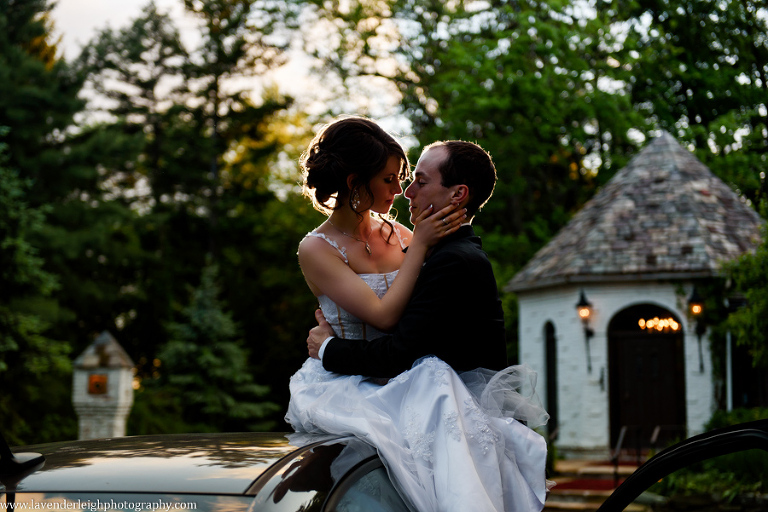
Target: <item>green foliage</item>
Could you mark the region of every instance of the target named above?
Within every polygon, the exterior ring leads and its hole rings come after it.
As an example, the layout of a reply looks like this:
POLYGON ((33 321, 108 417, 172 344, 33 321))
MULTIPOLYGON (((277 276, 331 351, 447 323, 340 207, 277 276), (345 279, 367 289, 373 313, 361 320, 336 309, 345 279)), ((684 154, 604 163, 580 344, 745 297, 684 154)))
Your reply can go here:
POLYGON ((45 0, 16 1, 0 0, 0 126, 10 128, 2 132, 0 191, 0 238, 2 266, 0 309, 0 410, 4 422, 3 433, 13 443, 27 443, 74 437, 76 421, 69 394, 71 338, 57 329, 56 322, 60 314, 60 304, 57 297, 63 288, 62 281, 55 270, 50 268, 45 234, 50 220, 56 213, 50 202, 71 195, 83 182, 82 176, 73 172, 64 152, 64 132, 83 103, 76 97, 81 83, 68 66, 57 57, 58 50, 51 37, 50 7, 45 0))
MULTIPOLYGON (((766 196, 765 180, 759 177, 768 164, 768 113, 765 102, 766 92, 765 78, 768 67, 768 40, 763 36, 768 30, 768 21, 764 15, 764 2, 751 0, 700 1, 674 0, 659 2, 651 0, 621 3, 613 13, 630 28, 625 47, 639 55, 633 67, 632 86, 632 102, 660 127, 674 134, 681 142, 693 144, 698 157, 718 175, 756 205, 766 196)), ((605 10, 611 9, 613 2, 600 2, 605 10)))
MULTIPOLYGON (((5 167, 7 143, 0 142, 0 204, 0 233, 2 237, 0 241, 0 277, 6 297, 19 295, 34 289, 46 296, 58 286, 55 276, 42 269, 43 261, 38 255, 38 251, 30 244, 29 236, 43 228, 44 212, 41 208, 31 208, 27 201, 27 194, 31 185, 28 180, 22 180, 17 173, 5 167)), ((0 127, 0 137, 7 135, 7 129, 0 127)))
POLYGON ((515 247, 500 260, 516 271, 561 227, 592 193, 597 184, 608 179, 636 147, 628 137, 630 128, 645 130, 643 120, 633 112, 625 86, 604 87, 605 78, 617 83, 628 75, 627 68, 613 66, 617 59, 613 34, 604 17, 579 18, 569 2, 494 2, 489 4, 467 1, 445 3, 417 0, 410 2, 352 2, 352 7, 343 13, 319 8, 320 13, 343 25, 338 52, 318 51, 354 88, 359 77, 384 75, 396 85, 402 96, 402 108, 421 147, 441 138, 477 141, 494 157, 499 177, 494 196, 474 223, 508 238, 515 247), (381 61, 389 58, 404 64, 390 73, 382 73, 381 61), (396 34, 387 39, 385 33, 396 34))
MULTIPOLYGON (((749 495, 755 493, 765 493, 768 489, 768 457, 763 451, 754 449, 717 457, 675 472, 650 489, 654 492, 668 496, 685 496, 708 495, 718 501, 731 502, 743 495, 749 495)), ((752 409, 735 409, 729 412, 717 411, 706 426, 707 430, 725 427, 741 423, 768 418, 768 409, 756 408, 752 409)))
MULTIPOLYGON (((30 217, 38 205, 45 205, 47 219, 26 235, 7 239, 21 264, 14 290, 13 314, 31 312, 16 329, 28 333, 27 347, 3 337, 3 350, 21 353, 31 362, 59 357, 59 344, 46 342, 42 334, 46 328, 78 352, 90 341, 92 332, 113 331, 138 365, 145 385, 137 394, 129 429, 134 433, 191 429, 270 428, 283 416, 272 403, 259 401, 267 387, 254 384, 253 375, 287 388, 288 365, 260 356, 249 359, 241 338, 281 361, 291 357, 290 372, 299 366, 298 351, 273 349, 270 340, 304 340, 307 331, 303 323, 291 323, 291 304, 311 301, 295 291, 306 289, 294 260, 283 257, 294 252, 309 223, 300 219, 281 225, 285 240, 274 242, 253 237, 253 227, 261 222, 262 209, 271 204, 269 216, 286 217, 271 188, 279 181, 269 174, 280 150, 291 156, 296 150, 285 149, 303 129, 287 129, 288 116, 277 117, 291 102, 268 89, 262 99, 249 91, 258 77, 280 61, 298 8, 292 1, 189 2, 188 7, 202 19, 201 46, 192 52, 185 48, 172 21, 150 4, 126 29, 102 31, 71 66, 56 58, 45 1, 0 2, 0 118, 9 127, 10 163, 24 180, 31 178, 30 217), (210 360, 219 366, 215 378, 225 374, 236 389, 221 394, 204 381, 172 383, 191 391, 186 403, 153 378, 159 351, 169 337, 167 327, 188 295, 187 284, 197 282, 209 252, 228 265, 221 282, 225 295, 244 299, 223 315, 247 327, 233 340, 217 343, 198 355, 183 335, 166 351, 171 361, 210 360), (54 277, 59 286, 50 293, 23 294, 36 275, 54 277), (187 420, 186 407, 202 394, 208 416, 187 420), (86 104, 76 96, 85 82, 90 102, 77 127, 72 118, 86 104), (258 279, 246 281, 253 289, 241 290, 239 279, 249 273, 258 279), (287 300, 272 300, 263 292, 285 294, 287 300), (227 412, 219 421, 212 420, 216 407, 227 412)), ((43 385, 28 378, 3 381, 2 410, 15 410, 12 418, 27 442, 75 436, 76 427, 69 394, 68 371, 50 371, 43 385), (41 429, 23 405, 46 397, 46 410, 68 413, 68 420, 52 421, 41 429)), ((295 115, 289 122, 302 124, 303 116, 295 115)))
MULTIPOLYGON (((0 270, 0 288, 3 292, 0 302, 0 386, 4 391, 0 396, 0 414, 5 419, 3 434, 11 443, 20 444, 31 439, 49 439, 66 432, 73 424, 60 416, 68 414, 67 407, 50 403, 52 396, 60 398, 62 394, 56 387, 45 384, 69 377, 71 370, 69 358, 70 348, 68 343, 50 338, 49 323, 39 313, 49 301, 48 297, 58 285, 56 277, 43 269, 44 262, 31 242, 31 238, 42 229, 45 212, 28 204, 27 197, 30 184, 6 167, 5 143, 0 142, 0 270), (39 411, 35 417, 24 414, 27 408, 39 411), (42 426, 49 422, 53 423, 50 428, 42 426)), ((0 137, 8 132, 4 129, 0 129, 0 137)))
MULTIPOLYGON (((153 391, 159 345, 180 333, 168 331, 168 322, 187 293, 186 284, 196 282, 209 254, 220 264, 222 294, 249 347, 266 356, 246 360, 230 371, 253 375, 284 388, 289 372, 282 360, 291 355, 292 370, 298 367, 293 350, 277 350, 278 339, 305 339, 305 332, 296 331, 285 306, 304 285, 295 262, 283 256, 294 252, 306 228, 297 233, 287 224, 274 239, 260 237, 253 231, 273 217, 290 219, 290 207, 274 198, 270 169, 291 139, 284 136, 286 119, 279 117, 291 101, 270 90, 260 100, 243 89, 255 82, 241 79, 255 77, 281 61, 283 46, 264 38, 279 26, 286 27, 291 18, 271 9, 276 3, 247 1, 237 2, 208 1, 185 4, 201 20, 201 45, 190 52, 181 43, 173 21, 150 4, 131 25, 120 31, 105 30, 85 49, 76 64, 96 92, 104 98, 111 121, 84 132, 83 139, 100 140, 110 151, 99 156, 104 178, 102 187, 112 203, 123 205, 135 214, 130 224, 138 244, 131 256, 127 279, 115 279, 121 291, 118 301, 106 306, 121 323, 121 341, 139 364, 139 375, 145 379, 146 388, 137 394, 137 409, 130 420, 135 432, 163 429, 152 415, 169 416, 180 407, 164 387, 153 391), (289 248, 279 236, 290 237, 289 248), (284 275, 290 285, 278 284, 284 275), (286 300, 271 300, 272 293, 286 300), (254 23, 264 28, 254 31, 254 23), (146 191, 137 195, 137 187, 146 191)), ((198 358, 193 345, 178 343, 164 349, 174 359, 198 358)), ((224 404, 228 401, 197 380, 198 393, 206 403, 224 404)), ((206 426, 198 423, 187 428, 202 429, 243 428, 246 422, 220 421, 206 426)), ((234 357, 226 350, 218 348, 207 356, 222 362, 234 357)), ((272 417, 260 425, 276 425, 283 414, 268 406, 272 417)), ((250 417, 259 412, 244 409, 242 413, 250 417)))
POLYGON ((56 197, 69 193, 79 185, 77 176, 66 172, 67 164, 62 149, 62 132, 71 124, 74 114, 82 108, 83 102, 76 97, 82 83, 64 62, 56 58, 57 46, 51 40, 51 25, 48 15, 50 7, 46 0, 15 1, 0 0, 0 124, 12 129, 5 139, 10 149, 8 164, 24 178, 33 178, 30 202, 36 205, 45 203, 56 197))
MULTIPOLYGON (((71 65, 57 58, 45 0, 0 1, 0 124, 12 127, 5 137, 9 150, 2 181, 3 290, 13 291, 0 301, 0 312, 19 334, 2 338, 0 350, 25 360, 6 367, 47 377, 32 384, 21 378, 3 380, 0 413, 13 410, 16 440, 35 441, 71 435, 75 428, 68 394, 66 351, 84 349, 93 332, 112 331, 137 362, 144 387, 138 391, 129 429, 133 433, 280 426, 281 406, 287 405, 287 380, 307 354, 304 340, 317 302, 304 283, 295 258, 298 241, 323 218, 289 188, 296 183, 295 163, 310 124, 305 115, 288 113, 293 101, 264 85, 266 72, 283 62, 294 30, 315 34, 308 22, 298 28, 299 11, 328 20, 322 41, 307 39, 306 48, 342 78, 349 91, 358 92, 370 76, 394 86, 401 98, 399 111, 409 120, 417 149, 434 140, 453 138, 477 141, 493 155, 500 176, 494 197, 475 222, 502 286, 632 154, 644 138, 659 128, 669 130, 754 205, 764 197, 768 137, 765 106, 766 20, 758 15, 759 2, 665 1, 595 2, 591 11, 570 0, 508 2, 356 0, 339 5, 319 0, 188 0, 183 4, 200 22, 199 47, 186 48, 171 19, 150 4, 124 30, 103 30, 71 65), (211 253, 217 266, 221 303, 198 295, 186 310, 188 287, 196 285, 211 253), (56 419, 42 423, 19 405, 40 402, 56 419), (192 369, 202 362, 213 366, 203 380, 192 369), (91 100, 86 111, 78 94, 86 82, 91 100), (272 389, 266 405, 256 383, 272 389), (226 409, 232 402, 252 405, 226 409)), ((765 268, 763 247, 728 272, 750 302, 726 323, 722 300, 729 292, 720 281, 711 283, 707 321, 717 347, 728 328, 765 364, 765 268)), ((511 363, 517 359, 516 297, 503 295, 511 363)))
POLYGON ((768 419, 768 408, 737 408, 730 411, 719 410, 715 412, 705 428, 707 430, 717 429, 757 420, 768 419))
POLYGON ((731 313, 724 326, 731 331, 739 344, 747 347, 755 367, 768 368, 768 343, 766 343, 766 333, 768 333, 768 236, 764 235, 762 241, 754 252, 746 253, 736 261, 728 265, 726 269, 735 286, 735 292, 742 294, 746 301, 744 306, 731 313))
POLYGON ((743 495, 754 495, 754 493, 764 493, 766 489, 761 478, 766 475, 765 470, 764 452, 754 450, 727 457, 718 457, 697 465, 676 472, 666 477, 650 488, 650 492, 670 497, 693 496, 700 497, 705 496, 714 502, 730 503, 735 499, 743 495), (762 473, 741 474, 742 478, 731 470, 740 467, 754 469, 759 467, 762 473))
POLYGON ((275 404, 267 401, 259 401, 269 392, 269 388, 255 383, 247 364, 248 356, 242 345, 241 335, 231 316, 218 297, 220 290, 216 282, 218 273, 217 265, 211 264, 203 269, 200 286, 192 292, 191 303, 181 311, 181 321, 170 323, 167 327, 171 339, 159 351, 160 397, 149 400, 150 404, 163 405, 171 401, 171 411, 180 409, 178 404, 183 404, 181 417, 189 427, 196 431, 239 430, 268 430, 270 425, 261 420, 278 409, 275 404))
MULTIPOLYGON (((345 9, 317 0, 312 2, 319 16, 331 21, 339 32, 319 46, 308 40, 306 47, 344 80, 349 91, 355 91, 365 78, 387 79, 401 95, 401 112, 409 119, 419 147, 435 140, 455 138, 479 142, 494 157, 499 177, 494 196, 474 222, 490 242, 486 244, 498 275, 511 277, 635 152, 639 144, 663 128, 694 149, 699 158, 754 206, 765 197, 768 162, 768 111, 765 104, 768 63, 768 26, 761 1, 692 2, 687 0, 615 2, 596 0, 586 8, 577 1, 475 1, 437 2, 429 0, 370 2, 363 0, 348 2, 345 9)), ((751 340, 755 355, 762 360, 766 316, 753 289, 756 304, 736 316, 734 322, 753 318, 740 328, 740 340, 751 340)), ((726 313, 720 304, 707 322, 722 342, 726 313)), ((509 331, 516 332, 514 299, 505 299, 509 331)), ((750 288, 765 286, 756 266, 750 288)))
MULTIPOLYGON (((126 429, 127 435, 146 435, 184 433, 194 431, 197 425, 191 425, 184 420, 184 407, 180 396, 176 395, 173 389, 163 386, 158 382, 146 377, 142 382, 142 386, 134 392, 134 402, 127 421, 126 429)), ((206 430, 211 430, 211 426, 205 425, 206 430)))
MULTIPOLYGON (((246 345, 251 353, 252 371, 259 376, 260 382, 270 385, 272 400, 281 405, 283 413, 288 403, 288 379, 307 357, 305 340, 309 329, 315 325, 314 311, 317 307, 317 301, 308 288, 299 269, 296 254, 299 241, 325 218, 302 197, 290 194, 284 201, 272 199, 261 205, 244 195, 241 199, 238 215, 222 219, 222 228, 230 235, 228 240, 221 240, 221 273, 225 300, 231 306, 236 320, 244 329, 246 345)), ((281 415, 274 418, 284 428, 281 415)))

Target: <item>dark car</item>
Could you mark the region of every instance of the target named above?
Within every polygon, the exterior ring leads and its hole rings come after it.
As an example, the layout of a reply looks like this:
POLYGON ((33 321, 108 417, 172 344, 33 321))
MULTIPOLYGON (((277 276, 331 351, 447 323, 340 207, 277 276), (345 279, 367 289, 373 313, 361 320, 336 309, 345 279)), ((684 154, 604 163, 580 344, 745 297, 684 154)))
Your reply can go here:
POLYGON ((392 486, 382 462, 370 446, 353 438, 293 434, 226 433, 144 436, 55 443, 28 447, 12 452, 6 447, 0 449, 0 499, 18 510, 122 511, 169 510, 224 511, 407 511, 407 507, 392 486))
MULTIPOLYGON (((386 470, 372 447, 352 437, 241 433, 142 436, 56 443, 28 447, 13 451, 0 443, 0 504, 17 509, 92 511, 196 510, 201 511, 280 511, 399 512, 408 510, 389 480, 386 470)), ((643 497, 644 510, 654 510, 665 505, 659 496, 654 500, 655 506, 648 506, 648 488, 677 470, 713 457, 751 449, 768 450, 768 419, 700 434, 664 450, 638 468, 599 508, 600 512, 631 510, 636 499, 643 497)))

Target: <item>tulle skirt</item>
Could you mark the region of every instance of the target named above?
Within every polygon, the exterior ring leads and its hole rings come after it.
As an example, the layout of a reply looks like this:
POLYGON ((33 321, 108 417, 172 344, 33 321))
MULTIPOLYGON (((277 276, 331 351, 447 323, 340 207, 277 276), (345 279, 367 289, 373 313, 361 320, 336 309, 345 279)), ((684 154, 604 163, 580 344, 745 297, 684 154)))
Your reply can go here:
POLYGON ((512 511, 528 512, 543 510, 547 488, 545 470, 547 449, 545 439, 532 429, 545 424, 548 418, 535 393, 536 373, 524 365, 510 367, 500 372, 480 370, 458 374, 439 358, 430 357, 419 360, 412 369, 382 384, 360 376, 346 376, 327 372, 317 359, 308 359, 290 381, 291 398, 286 419, 297 432, 353 435, 376 448, 401 496, 415 512, 512 511))

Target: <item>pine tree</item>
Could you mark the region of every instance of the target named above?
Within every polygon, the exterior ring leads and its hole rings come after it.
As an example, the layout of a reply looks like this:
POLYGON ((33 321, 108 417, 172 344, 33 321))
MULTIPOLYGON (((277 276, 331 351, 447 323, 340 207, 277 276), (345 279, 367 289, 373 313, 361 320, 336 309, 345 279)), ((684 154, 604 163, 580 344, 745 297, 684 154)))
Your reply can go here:
POLYGON ((58 55, 58 48, 51 39, 52 25, 49 16, 50 7, 47 0, 30 0, 24 1, 0 0, 0 125, 11 128, 5 139, 10 149, 8 165, 19 172, 22 177, 34 179, 29 200, 38 205, 66 196, 96 175, 95 169, 82 173, 82 169, 74 169, 64 155, 65 131, 72 123, 74 117, 83 107, 83 102, 77 96, 83 82, 58 55))
POLYGON ((3 292, 0 296, 0 389, 0 414, 4 419, 3 434, 13 445, 71 436, 76 427, 69 405, 68 387, 59 385, 70 376, 71 364, 69 358, 70 344, 53 338, 47 330, 49 326, 39 311, 56 306, 48 297, 58 286, 57 277, 43 269, 43 262, 30 239, 43 228, 45 210, 30 206, 27 196, 30 186, 29 180, 22 180, 17 172, 7 167, 7 146, 2 140, 8 128, 0 128, 0 288, 3 292))
POLYGON ((242 345, 241 334, 230 313, 224 309, 224 305, 219 299, 220 290, 217 284, 218 270, 216 264, 209 264, 203 270, 200 285, 193 291, 190 304, 182 310, 180 321, 168 324, 170 340, 159 353, 161 382, 183 405, 183 419, 196 430, 206 431, 217 430, 267 430, 274 425, 263 419, 278 410, 277 404, 267 401, 261 401, 269 391, 268 387, 256 384, 248 366, 248 356, 242 345))

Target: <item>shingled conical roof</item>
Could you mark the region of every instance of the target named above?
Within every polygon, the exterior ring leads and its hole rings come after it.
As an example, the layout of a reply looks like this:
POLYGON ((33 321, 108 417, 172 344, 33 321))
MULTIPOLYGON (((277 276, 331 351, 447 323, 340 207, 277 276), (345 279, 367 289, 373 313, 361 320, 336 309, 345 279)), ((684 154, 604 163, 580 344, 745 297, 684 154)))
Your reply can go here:
POLYGON ((665 132, 646 146, 595 195, 551 241, 541 249, 507 285, 507 291, 519 291, 572 282, 621 281, 667 278, 678 279, 715 275, 724 261, 731 260, 754 248, 759 241, 761 218, 687 149, 682 148, 671 135, 665 132))

